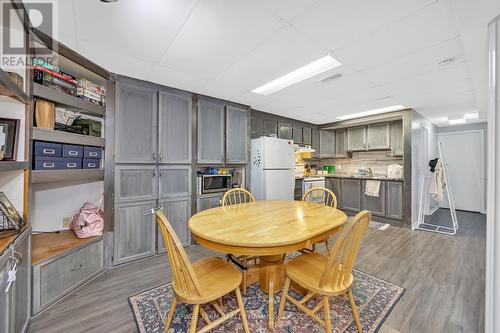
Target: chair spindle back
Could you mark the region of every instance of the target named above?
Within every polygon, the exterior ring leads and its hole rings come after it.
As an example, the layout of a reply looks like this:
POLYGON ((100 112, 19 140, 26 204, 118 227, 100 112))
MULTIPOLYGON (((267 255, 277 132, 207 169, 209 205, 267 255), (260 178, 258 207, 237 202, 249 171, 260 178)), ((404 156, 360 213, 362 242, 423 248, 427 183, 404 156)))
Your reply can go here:
POLYGON ((254 202, 256 200, 255 199, 252 194, 248 191, 244 189, 240 188, 235 188, 230 190, 225 193, 222 199, 222 207, 238 204, 250 202, 254 202))
POLYGON ((160 228, 167 250, 167 252, 173 275, 173 284, 177 292, 181 293, 185 296, 201 296, 201 291, 198 279, 179 239, 168 220, 162 212, 158 210, 156 213, 156 221, 160 228))
POLYGON ((309 202, 315 202, 323 204, 330 207, 337 208, 337 199, 334 193, 330 190, 326 188, 320 187, 313 187, 307 191, 303 196, 302 201, 309 202))
POLYGON ((371 220, 371 213, 365 210, 359 213, 345 226, 343 231, 341 232, 329 254, 329 259, 321 278, 320 283, 320 287, 341 288, 346 286, 349 282, 353 267, 363 238, 371 220))

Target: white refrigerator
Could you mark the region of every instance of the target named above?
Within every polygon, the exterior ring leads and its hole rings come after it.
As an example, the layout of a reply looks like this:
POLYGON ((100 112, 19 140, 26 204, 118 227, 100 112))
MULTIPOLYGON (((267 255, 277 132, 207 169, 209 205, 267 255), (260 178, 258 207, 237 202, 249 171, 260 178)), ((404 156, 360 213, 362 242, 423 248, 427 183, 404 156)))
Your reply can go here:
POLYGON ((292 140, 288 140, 269 137, 262 137, 251 140, 251 146, 250 189, 256 200, 293 200, 295 183, 294 172, 294 146, 292 140))

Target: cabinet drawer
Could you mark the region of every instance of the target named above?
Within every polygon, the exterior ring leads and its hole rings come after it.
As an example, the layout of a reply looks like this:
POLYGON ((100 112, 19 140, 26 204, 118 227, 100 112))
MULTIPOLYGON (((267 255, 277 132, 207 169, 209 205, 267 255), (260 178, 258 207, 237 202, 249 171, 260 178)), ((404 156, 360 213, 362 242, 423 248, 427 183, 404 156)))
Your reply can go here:
POLYGON ((38 264, 33 267, 33 286, 34 290, 33 295, 33 312, 36 313, 82 283, 90 278, 98 272, 104 267, 104 241, 103 239, 82 248, 78 249, 52 261, 38 264))
POLYGON ((78 158, 82 158, 83 154, 83 146, 73 145, 63 144, 62 149, 62 157, 78 158))

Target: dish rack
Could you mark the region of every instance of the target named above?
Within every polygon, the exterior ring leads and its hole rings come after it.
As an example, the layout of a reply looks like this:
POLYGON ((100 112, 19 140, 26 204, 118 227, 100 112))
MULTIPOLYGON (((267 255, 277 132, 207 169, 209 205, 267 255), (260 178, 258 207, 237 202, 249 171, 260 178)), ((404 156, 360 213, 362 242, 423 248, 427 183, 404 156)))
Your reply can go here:
POLYGON ((19 225, 10 219, 0 210, 0 238, 3 238, 8 237, 17 233, 21 231, 22 225, 19 225))

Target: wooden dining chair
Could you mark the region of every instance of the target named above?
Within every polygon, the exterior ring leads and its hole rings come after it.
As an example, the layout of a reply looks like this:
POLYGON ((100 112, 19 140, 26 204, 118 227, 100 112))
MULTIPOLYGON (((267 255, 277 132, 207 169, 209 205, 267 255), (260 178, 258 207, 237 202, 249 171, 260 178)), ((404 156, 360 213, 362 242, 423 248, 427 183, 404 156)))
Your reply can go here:
POLYGON ((352 271, 360 245, 371 219, 371 213, 367 211, 361 211, 343 229, 330 252, 327 256, 316 253, 310 253, 299 256, 285 264, 285 272, 286 278, 277 316, 277 322, 281 319, 286 301, 288 300, 301 310, 310 316, 322 326, 324 326, 328 333, 332 332, 330 316, 329 298, 347 294, 351 306, 354 319, 358 332, 362 333, 362 326, 358 314, 352 290, 353 277, 352 271), (297 300, 287 294, 292 280, 308 291, 302 300, 297 300), (316 295, 322 296, 321 300, 311 309, 304 304, 316 295), (324 320, 321 320, 317 313, 323 308, 324 320))
MULTIPOLYGON (((239 255, 227 254, 228 260, 232 262, 241 268, 243 276, 242 286, 243 292, 246 296, 247 287, 248 275, 248 269, 257 264, 258 257, 239 255)), ((255 199, 251 193, 245 189, 239 188, 235 188, 230 190, 225 193, 222 199, 222 207, 238 204, 246 203, 251 202, 255 202, 255 199)))
MULTIPOLYGON (((337 199, 334 193, 330 190, 326 188, 320 187, 311 188, 303 195, 302 200, 304 202, 316 202, 328 206, 332 207, 336 209, 337 207, 337 199)), ((320 243, 324 243, 326 248, 327 253, 329 251, 328 238, 317 243, 313 244, 312 250, 307 248, 301 250, 302 253, 307 252, 316 252, 316 244, 320 243)))
POLYGON ((241 272, 232 265, 219 258, 206 258, 191 264, 178 237, 166 217, 161 211, 156 211, 156 221, 161 231, 167 249, 168 257, 173 275, 172 287, 175 294, 165 322, 164 332, 168 331, 173 318, 178 301, 194 305, 192 316, 188 333, 195 333, 197 324, 199 314, 207 324, 197 332, 206 332, 210 330, 239 313, 242 321, 244 333, 249 333, 248 325, 241 294, 239 289, 242 278, 241 272), (226 314, 218 300, 231 292, 235 292, 238 308, 226 314), (204 306, 210 304, 220 316, 218 319, 211 321, 205 310, 204 306))

